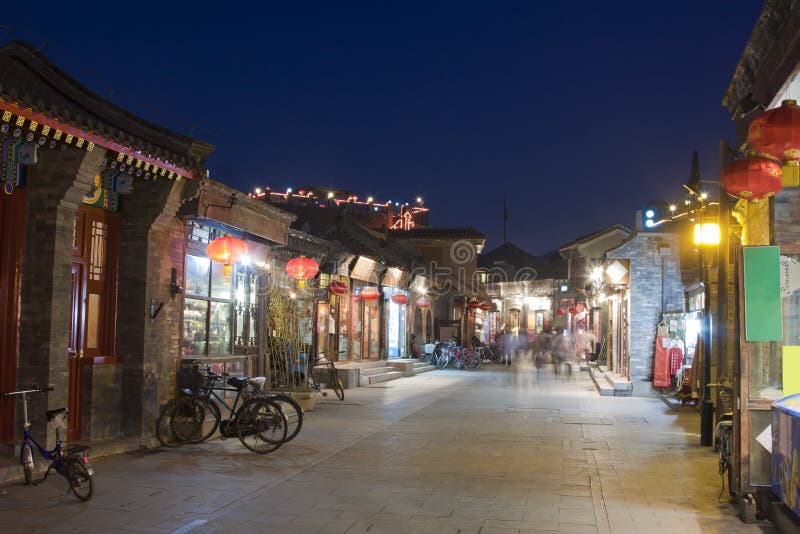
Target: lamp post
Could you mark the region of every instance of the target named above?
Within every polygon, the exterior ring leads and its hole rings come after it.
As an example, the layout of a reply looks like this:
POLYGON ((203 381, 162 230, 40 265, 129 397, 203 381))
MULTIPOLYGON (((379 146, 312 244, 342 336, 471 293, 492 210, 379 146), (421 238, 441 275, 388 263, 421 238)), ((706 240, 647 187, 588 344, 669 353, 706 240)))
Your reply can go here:
MULTIPOLYGON (((702 355, 702 381, 703 391, 701 407, 700 434, 701 446, 710 446, 713 442, 713 428, 714 404, 711 398, 710 384, 711 378, 712 320, 710 309, 710 297, 709 284, 711 280, 711 267, 712 261, 706 261, 705 247, 709 245, 717 246, 720 242, 720 228, 718 222, 709 223, 705 222, 705 194, 699 194, 688 186, 684 186, 691 194, 695 195, 700 205, 700 223, 694 226, 694 243, 699 246, 700 276, 703 289, 703 316, 701 325, 702 355)), ((711 183, 718 183, 710 181, 700 181, 711 183)))

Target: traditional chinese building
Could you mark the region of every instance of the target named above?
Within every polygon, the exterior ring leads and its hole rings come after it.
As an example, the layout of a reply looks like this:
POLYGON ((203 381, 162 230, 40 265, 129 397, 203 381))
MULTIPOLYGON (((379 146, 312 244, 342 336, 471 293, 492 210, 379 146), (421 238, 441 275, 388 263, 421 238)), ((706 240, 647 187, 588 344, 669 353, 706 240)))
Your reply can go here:
MULTIPOLYGON (((0 390, 12 390, 27 384, 53 385, 53 393, 32 396, 32 414, 63 406, 69 406, 68 440, 151 435, 154 411, 173 383, 175 362, 179 353, 181 301, 171 299, 176 269, 182 273, 184 228, 176 216, 184 183, 205 177, 204 161, 213 149, 209 144, 172 132, 131 114, 85 88, 27 43, 13 42, 0 49, 0 197, 0 311, 0 390)), ((0 399, 0 442, 10 444, 15 438, 15 403, 0 399)), ((43 417, 34 429, 44 432, 43 417)))

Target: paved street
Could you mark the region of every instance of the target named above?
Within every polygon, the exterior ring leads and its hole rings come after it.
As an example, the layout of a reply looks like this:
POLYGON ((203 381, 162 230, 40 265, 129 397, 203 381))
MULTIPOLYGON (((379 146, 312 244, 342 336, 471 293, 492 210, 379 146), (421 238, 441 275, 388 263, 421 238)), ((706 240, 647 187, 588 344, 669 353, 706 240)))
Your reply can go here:
POLYGON ((679 415, 655 399, 598 397, 586 372, 569 381, 555 380, 547 370, 538 383, 532 368, 487 366, 475 373, 447 370, 348 391, 344 402, 322 398, 307 418, 299 438, 270 455, 260 456, 244 450, 237 440, 117 456, 95 461, 96 491, 93 501, 83 505, 66 493, 64 480, 55 476, 42 487, 4 486, 0 495, 0 524, 8 526, 3 532, 241 532, 342 533, 411 532, 452 533, 531 532, 591 533, 690 532, 773 532, 766 524, 744 525, 736 518, 733 506, 719 502, 720 484, 713 451, 697 446, 698 416, 687 409, 679 415))

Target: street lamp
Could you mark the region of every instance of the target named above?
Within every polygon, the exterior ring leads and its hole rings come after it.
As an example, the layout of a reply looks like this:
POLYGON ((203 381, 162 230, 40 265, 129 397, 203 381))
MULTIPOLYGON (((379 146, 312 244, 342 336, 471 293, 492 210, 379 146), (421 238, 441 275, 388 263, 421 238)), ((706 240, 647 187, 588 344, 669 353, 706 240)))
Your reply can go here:
MULTIPOLYGON (((712 320, 710 310, 710 293, 708 288, 711 278, 711 261, 706 264, 704 250, 705 246, 714 246, 719 245, 721 238, 720 226, 717 222, 705 223, 705 214, 707 193, 699 193, 688 186, 683 185, 691 195, 695 196, 700 205, 700 223, 694 226, 694 242, 699 246, 700 276, 703 289, 703 317, 701 329, 703 353, 702 379, 703 391, 701 407, 700 434, 701 446, 710 446, 713 442, 713 428, 714 406, 711 396, 710 385, 711 370, 712 320)), ((701 180, 697 185, 701 183, 719 183, 713 181, 701 180)))

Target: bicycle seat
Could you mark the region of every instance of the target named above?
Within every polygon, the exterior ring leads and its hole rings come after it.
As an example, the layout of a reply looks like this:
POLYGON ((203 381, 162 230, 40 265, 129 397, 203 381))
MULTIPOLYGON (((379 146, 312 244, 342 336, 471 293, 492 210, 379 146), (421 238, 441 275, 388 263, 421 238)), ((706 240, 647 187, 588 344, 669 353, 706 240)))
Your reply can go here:
POLYGON ((69 412, 68 408, 64 407, 61 408, 53 410, 48 410, 46 411, 46 415, 47 421, 51 421, 56 417, 62 414, 68 414, 69 412))
POLYGON ((266 381, 266 377, 261 376, 259 377, 254 377, 249 379, 249 383, 254 386, 259 390, 264 389, 264 386, 266 381))
POLYGON ((248 384, 249 378, 247 377, 232 377, 227 380, 227 384, 239 390, 243 389, 248 384))

